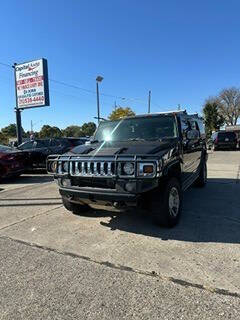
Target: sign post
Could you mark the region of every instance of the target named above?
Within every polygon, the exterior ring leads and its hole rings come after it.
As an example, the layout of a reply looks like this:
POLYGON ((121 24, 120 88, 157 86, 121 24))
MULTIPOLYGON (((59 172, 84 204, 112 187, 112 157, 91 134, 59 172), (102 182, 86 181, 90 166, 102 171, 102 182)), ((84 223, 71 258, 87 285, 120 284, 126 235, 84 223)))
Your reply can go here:
POLYGON ((19 145, 22 141, 21 112, 22 110, 32 108, 50 106, 49 95, 48 72, 47 59, 40 59, 20 64, 14 64, 15 85, 16 99, 16 118, 17 132, 18 143, 19 145))

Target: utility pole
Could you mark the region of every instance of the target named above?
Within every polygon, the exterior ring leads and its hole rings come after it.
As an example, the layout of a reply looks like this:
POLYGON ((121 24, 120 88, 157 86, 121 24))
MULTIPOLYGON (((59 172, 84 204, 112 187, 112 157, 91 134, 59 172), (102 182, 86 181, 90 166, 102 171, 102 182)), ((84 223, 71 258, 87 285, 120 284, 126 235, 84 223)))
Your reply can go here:
POLYGON ((151 91, 149 91, 148 100, 148 113, 150 113, 151 101, 151 91))
POLYGON ((22 142, 22 132, 21 117, 21 111, 20 109, 16 107, 15 109, 16 115, 16 124, 17 138, 18 144, 19 146, 22 142))
POLYGON ((100 110, 99 95, 99 88, 98 83, 102 81, 103 79, 103 77, 99 76, 97 76, 96 81, 96 86, 97 102, 97 111, 98 125, 100 121, 100 110))
POLYGON ((179 103, 178 105, 178 111, 182 110, 181 109, 181 105, 179 103))
POLYGON ((116 112, 117 107, 116 103, 116 99, 114 105, 114 109, 116 112))
POLYGON ((31 119, 31 133, 33 133, 33 123, 31 119))
POLYGON ((17 90, 16 83, 16 73, 15 68, 17 64, 18 63, 14 63, 12 67, 13 67, 14 71, 15 87, 16 104, 15 108, 16 116, 16 129, 18 145, 22 143, 22 131, 21 116, 21 112, 22 110, 18 108, 17 90))

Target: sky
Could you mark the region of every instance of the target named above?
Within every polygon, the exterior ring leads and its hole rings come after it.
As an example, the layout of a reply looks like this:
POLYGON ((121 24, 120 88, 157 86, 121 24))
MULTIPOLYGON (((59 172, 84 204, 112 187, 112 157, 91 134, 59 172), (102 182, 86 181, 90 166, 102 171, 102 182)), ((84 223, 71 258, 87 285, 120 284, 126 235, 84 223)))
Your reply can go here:
POLYGON ((99 84, 101 117, 107 117, 112 110, 115 103, 124 107, 130 107, 138 114, 147 112, 148 90, 152 91, 151 112, 158 112, 177 109, 178 104, 189 112, 200 112, 205 99, 218 93, 222 88, 234 86, 240 87, 240 21, 239 17, 240 7, 239 0, 116 0, 50 0, 10 0, 1 2, 0 18, 0 128, 15 122, 15 94, 13 69, 1 63, 10 65, 45 57, 48 63, 50 94, 50 107, 29 109, 22 112, 22 125, 25 130, 30 130, 31 119, 35 130, 39 130, 42 125, 47 124, 64 128, 70 125, 81 125, 85 122, 96 121, 96 76, 101 75, 105 79, 99 84), (53 80, 63 82, 68 85, 59 84, 53 80))

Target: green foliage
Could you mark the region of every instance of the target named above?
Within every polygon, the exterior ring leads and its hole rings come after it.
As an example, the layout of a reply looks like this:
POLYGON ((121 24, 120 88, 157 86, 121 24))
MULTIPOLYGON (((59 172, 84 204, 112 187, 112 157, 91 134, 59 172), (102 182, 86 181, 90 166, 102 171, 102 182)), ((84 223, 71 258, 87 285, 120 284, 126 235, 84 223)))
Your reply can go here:
POLYGON ((92 136, 94 133, 96 129, 96 124, 93 122, 87 122, 89 123, 84 123, 81 128, 82 131, 84 136, 92 136))
POLYGON ((67 127, 63 130, 63 135, 66 137, 79 137, 84 136, 84 132, 83 134, 81 127, 76 125, 72 125, 67 127))
POLYGON ((9 124, 9 125, 3 128, 2 127, 1 133, 8 137, 16 137, 17 133, 16 132, 16 124, 9 124))
POLYGON ((128 107, 124 108, 123 107, 119 107, 112 111, 112 113, 108 116, 109 120, 115 120, 126 117, 130 116, 134 116, 135 114, 132 110, 132 109, 128 107))
POLYGON ((44 125, 41 129, 39 133, 39 137, 42 138, 53 138, 62 137, 62 132, 59 128, 54 126, 52 127, 48 125, 44 125))
POLYGON ((203 110, 205 125, 206 136, 209 138, 211 136, 212 132, 217 130, 221 128, 220 127, 224 125, 224 118, 219 112, 219 105, 220 103, 218 99, 216 98, 211 98, 207 100, 206 101, 204 105, 203 110))
POLYGON ((0 144, 7 145, 8 143, 8 138, 4 133, 0 132, 0 144))

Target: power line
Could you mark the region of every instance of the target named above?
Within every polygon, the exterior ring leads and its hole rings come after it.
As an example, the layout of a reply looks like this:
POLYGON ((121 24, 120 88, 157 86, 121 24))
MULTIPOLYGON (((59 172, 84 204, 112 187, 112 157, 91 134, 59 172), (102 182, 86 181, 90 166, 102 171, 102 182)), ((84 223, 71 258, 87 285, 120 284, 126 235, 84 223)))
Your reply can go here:
POLYGON ((0 62, 0 65, 6 66, 7 67, 12 68, 12 66, 8 64, 0 62))

